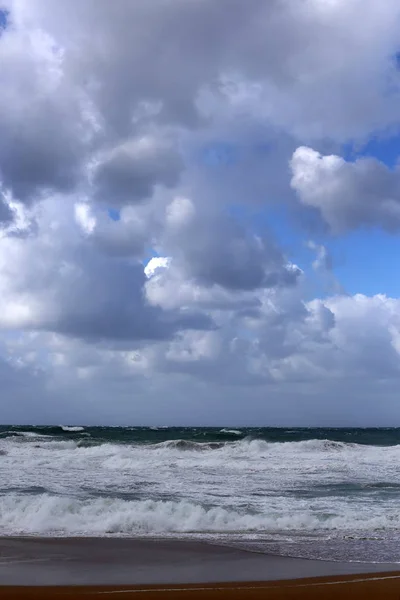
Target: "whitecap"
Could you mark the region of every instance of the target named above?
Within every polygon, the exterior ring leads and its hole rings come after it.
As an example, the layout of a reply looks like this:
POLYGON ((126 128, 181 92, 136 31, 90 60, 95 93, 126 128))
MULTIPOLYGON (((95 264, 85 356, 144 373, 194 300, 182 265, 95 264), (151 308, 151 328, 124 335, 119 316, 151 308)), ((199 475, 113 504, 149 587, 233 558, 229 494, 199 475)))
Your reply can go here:
POLYGON ((61 426, 61 429, 66 432, 80 432, 84 431, 84 427, 76 426, 61 426))

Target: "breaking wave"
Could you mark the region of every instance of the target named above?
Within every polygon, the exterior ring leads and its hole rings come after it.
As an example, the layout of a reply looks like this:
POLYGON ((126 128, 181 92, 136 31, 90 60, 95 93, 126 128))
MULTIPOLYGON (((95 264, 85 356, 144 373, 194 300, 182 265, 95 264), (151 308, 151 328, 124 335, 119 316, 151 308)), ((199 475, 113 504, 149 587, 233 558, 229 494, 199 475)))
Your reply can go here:
POLYGON ((231 429, 225 429, 225 428, 220 430, 220 433, 226 434, 237 435, 243 435, 243 432, 239 430, 231 429))
MULTIPOLYGON (((373 448, 352 443, 339 442, 330 440, 311 440, 291 442, 271 442, 260 439, 254 439, 247 437, 240 440, 210 441, 196 441, 184 439, 177 439, 155 442, 122 444, 109 442, 102 439, 95 440, 83 427, 69 427, 63 426, 62 430, 67 434, 72 433, 80 434, 80 438, 62 437, 40 433, 20 431, 7 431, 0 433, 0 440, 14 440, 20 442, 36 442, 48 448, 60 449, 92 447, 96 453, 108 453, 111 446, 117 451, 124 448, 128 448, 146 451, 152 450, 158 453, 197 452, 218 451, 235 456, 242 456, 246 454, 250 456, 273 454, 279 454, 285 455, 303 453, 309 454, 324 453, 352 452, 373 448)), ((396 451, 400 446, 391 446, 390 451, 396 451)), ((231 435, 241 435, 238 431, 231 435)))
POLYGON ((235 454, 244 453, 265 455, 266 452, 298 453, 299 452, 338 452, 348 450, 356 450, 362 447, 356 444, 332 441, 330 440, 311 440, 296 442, 269 442, 258 439, 253 439, 249 437, 239 441, 211 442, 199 442, 181 439, 177 440, 170 440, 153 444, 149 444, 148 448, 153 448, 158 450, 191 451, 223 450, 235 454))
POLYGON ((76 426, 61 426, 61 429, 65 432, 70 432, 74 433, 76 432, 80 432, 84 431, 84 427, 76 426))
POLYGON ((84 499, 63 497, 46 494, 21 496, 10 494, 0 498, 0 529, 5 533, 60 535, 131 535, 229 533, 258 533, 299 532, 320 530, 329 531, 339 531, 392 530, 397 524, 391 517, 385 516, 366 518, 355 511, 350 511, 345 515, 329 515, 313 514, 310 509, 292 514, 282 514, 272 510, 270 514, 251 514, 219 507, 207 507, 187 501, 157 501, 153 500, 129 501, 116 498, 96 498, 84 499))
POLYGON ((166 449, 167 450, 194 451, 199 452, 199 451, 214 450, 223 448, 227 444, 224 442, 198 442, 187 440, 179 439, 177 440, 170 440, 154 444, 149 445, 149 447, 158 450, 166 449))
POLYGON ((8 431, 0 432, 0 437, 5 438, 9 437, 22 438, 26 438, 31 440, 37 438, 41 438, 52 437, 50 436, 45 434, 29 431, 20 431, 6 430, 8 431))
POLYGON ((400 455, 400 432, 376 432, 284 431, 237 429, 174 428, 165 430, 145 428, 102 428, 62 426, 9 426, 0 427, 0 535, 122 535, 177 536, 185 534, 206 537, 275 535, 282 536, 307 534, 325 539, 334 531, 336 535, 352 535, 354 531, 369 533, 378 529, 399 534, 400 473, 398 466, 400 455))

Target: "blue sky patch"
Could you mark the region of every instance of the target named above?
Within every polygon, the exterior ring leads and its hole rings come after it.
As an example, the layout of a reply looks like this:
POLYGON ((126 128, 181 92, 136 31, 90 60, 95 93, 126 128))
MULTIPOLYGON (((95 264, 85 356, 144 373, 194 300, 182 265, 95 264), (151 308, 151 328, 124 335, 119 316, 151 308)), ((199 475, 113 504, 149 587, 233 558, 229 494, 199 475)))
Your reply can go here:
POLYGON ((119 221, 120 219, 120 211, 114 208, 109 208, 108 210, 108 214, 110 218, 114 221, 119 221))
POLYGON ((395 167, 398 161, 400 153, 400 131, 398 134, 389 136, 373 136, 365 145, 361 146, 354 144, 348 144, 343 146, 342 153, 343 157, 348 161, 353 161, 361 157, 373 157, 387 165, 390 168, 395 167))
POLYGON ((1 35, 1 30, 3 30, 7 28, 9 20, 9 12, 0 8, 0 33, 1 35))

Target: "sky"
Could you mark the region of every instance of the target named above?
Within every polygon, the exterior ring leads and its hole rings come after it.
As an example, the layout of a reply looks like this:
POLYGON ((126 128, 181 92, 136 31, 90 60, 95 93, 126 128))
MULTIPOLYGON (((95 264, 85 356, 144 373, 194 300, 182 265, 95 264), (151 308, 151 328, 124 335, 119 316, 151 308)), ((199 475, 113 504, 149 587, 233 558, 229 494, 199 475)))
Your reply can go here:
POLYGON ((395 271, 400 249, 400 70, 400 3, 396 0, 197 0, 0 0, 0 422, 40 424, 314 426, 400 426, 400 281, 395 271))

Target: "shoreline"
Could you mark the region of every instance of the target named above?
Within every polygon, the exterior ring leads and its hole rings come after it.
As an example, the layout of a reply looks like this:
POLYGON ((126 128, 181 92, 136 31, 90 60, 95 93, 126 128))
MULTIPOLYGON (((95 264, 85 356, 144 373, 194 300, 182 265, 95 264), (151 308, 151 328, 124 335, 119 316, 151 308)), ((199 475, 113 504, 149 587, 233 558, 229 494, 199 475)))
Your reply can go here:
POLYGON ((119 588, 126 586, 177 586, 240 583, 285 581, 325 577, 345 577, 386 573, 400 573, 400 566, 396 563, 352 563, 294 558, 239 549, 231 546, 197 541, 135 538, 50 538, 29 537, 0 537, 0 594, 9 586, 49 586, 94 586, 98 587, 115 586, 119 588))
POLYGON ((182 540, 115 538, 42 538, 25 536, 0 538, 0 597, 5 600, 49 600, 53 598, 72 598, 82 600, 97 596, 139 600, 174 599, 188 600, 261 599, 325 600, 372 600, 380 597, 390 600, 400 599, 400 568, 398 564, 350 563, 292 558, 249 551, 212 543, 182 540))
MULTIPOLYGON (((60 534, 44 535, 22 533, 20 534, 0 535, 0 561, 1 559, 1 546, 9 541, 27 542, 38 541, 45 543, 64 541, 69 544, 75 541, 103 543, 127 541, 133 545, 140 544, 177 544, 200 545, 204 547, 210 547, 225 548, 247 553, 284 559, 303 560, 309 562, 315 562, 360 565, 369 565, 373 568, 381 566, 385 570, 387 564, 400 571, 400 560, 393 561, 352 559, 329 557, 302 556, 296 553, 280 553, 271 549, 261 549, 259 540, 235 539, 233 542, 224 537, 220 538, 187 534, 180 534, 168 536, 145 535, 141 536, 124 534, 91 535, 64 535, 60 534)), ((321 538, 316 541, 321 542, 321 538)))

